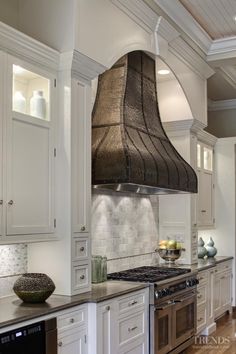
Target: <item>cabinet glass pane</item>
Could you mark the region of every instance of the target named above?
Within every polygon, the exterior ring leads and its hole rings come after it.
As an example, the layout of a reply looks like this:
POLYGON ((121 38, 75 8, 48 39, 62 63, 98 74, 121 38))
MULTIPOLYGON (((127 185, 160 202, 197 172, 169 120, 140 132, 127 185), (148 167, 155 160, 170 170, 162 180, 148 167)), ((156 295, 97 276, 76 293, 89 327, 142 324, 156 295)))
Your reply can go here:
POLYGON ((18 65, 13 65, 13 87, 12 108, 14 111, 29 115, 37 118, 46 120, 50 120, 50 80, 33 72, 29 71, 18 65))
POLYGON ((200 168, 201 168, 201 145, 199 144, 197 144, 197 167, 200 168))
POLYGON ((211 171, 212 171, 212 161, 213 153, 212 149, 205 147, 204 146, 203 151, 204 165, 204 169, 211 171))

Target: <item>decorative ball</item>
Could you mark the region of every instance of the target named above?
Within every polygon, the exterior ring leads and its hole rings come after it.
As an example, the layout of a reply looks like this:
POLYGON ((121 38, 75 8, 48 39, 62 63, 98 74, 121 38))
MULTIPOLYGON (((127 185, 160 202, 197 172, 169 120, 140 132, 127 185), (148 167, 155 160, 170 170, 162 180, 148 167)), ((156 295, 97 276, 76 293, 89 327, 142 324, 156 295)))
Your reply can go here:
POLYGON ((212 238, 210 237, 209 241, 208 242, 206 247, 207 251, 207 257, 209 258, 213 257, 217 254, 217 250, 214 246, 214 242, 212 238))
POLYGON ((46 274, 40 273, 26 273, 19 277, 14 284, 13 289, 16 294, 23 302, 30 303, 40 303, 45 302, 46 299, 53 293, 55 289, 55 285, 53 281, 46 274))

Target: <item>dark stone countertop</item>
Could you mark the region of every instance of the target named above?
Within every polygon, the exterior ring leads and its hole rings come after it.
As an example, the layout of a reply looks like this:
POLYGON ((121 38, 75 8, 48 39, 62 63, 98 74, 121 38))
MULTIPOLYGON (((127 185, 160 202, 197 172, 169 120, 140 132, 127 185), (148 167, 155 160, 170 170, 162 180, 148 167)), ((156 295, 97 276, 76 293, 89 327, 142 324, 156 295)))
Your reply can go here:
POLYGON ((106 300, 135 291, 143 289, 149 285, 143 283, 120 281, 108 281, 106 282, 92 285, 92 291, 78 295, 72 296, 51 295, 45 303, 39 304, 25 304, 16 296, 10 296, 0 299, 0 331, 3 332, 2 328, 7 326, 14 325, 18 323, 40 317, 75 306, 91 302, 97 303, 106 300))
POLYGON ((205 270, 209 268, 213 267, 220 263, 230 260, 234 259, 233 258, 232 256, 217 256, 213 258, 200 259, 198 260, 198 264, 192 265, 191 268, 193 270, 199 270, 197 271, 205 270))

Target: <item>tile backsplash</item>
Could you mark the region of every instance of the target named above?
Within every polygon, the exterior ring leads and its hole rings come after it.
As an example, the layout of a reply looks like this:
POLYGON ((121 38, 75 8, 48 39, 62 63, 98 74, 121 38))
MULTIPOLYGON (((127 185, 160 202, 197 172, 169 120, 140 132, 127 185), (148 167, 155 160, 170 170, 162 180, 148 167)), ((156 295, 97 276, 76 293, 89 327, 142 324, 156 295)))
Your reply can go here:
POLYGON ((157 257, 154 251, 157 246, 158 234, 158 196, 145 196, 121 194, 108 192, 102 192, 94 191, 92 201, 92 255, 106 255, 108 259, 108 272, 111 272, 138 266, 151 264, 156 262, 157 257))
POLYGON ((20 274, 27 272, 27 245, 23 244, 17 245, 6 245, 0 246, 0 297, 10 295, 12 292, 12 287, 15 281, 20 274))

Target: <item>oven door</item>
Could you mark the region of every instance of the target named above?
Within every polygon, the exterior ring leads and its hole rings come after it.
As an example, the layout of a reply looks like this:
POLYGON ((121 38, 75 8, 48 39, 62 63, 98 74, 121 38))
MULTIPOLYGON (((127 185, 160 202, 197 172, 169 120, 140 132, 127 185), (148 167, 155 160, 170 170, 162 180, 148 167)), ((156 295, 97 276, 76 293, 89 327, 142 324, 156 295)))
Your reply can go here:
POLYGON ((150 326, 151 348, 151 354, 165 354, 169 352, 172 348, 172 338, 171 334, 172 322, 172 313, 173 315, 172 309, 175 304, 172 300, 171 302, 164 302, 157 306, 151 306, 151 321, 150 326))
POLYGON ((195 334, 196 330, 196 291, 192 291, 174 299, 175 305, 172 309, 173 319, 172 335, 172 339, 173 347, 175 348, 190 338, 195 334))

